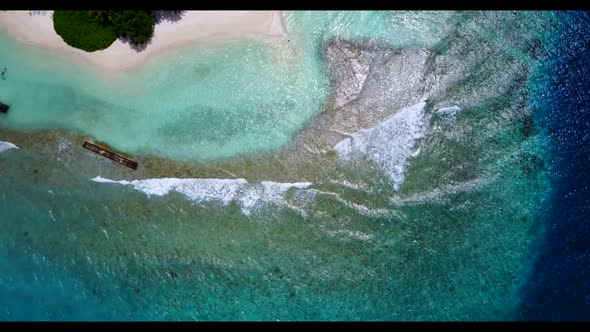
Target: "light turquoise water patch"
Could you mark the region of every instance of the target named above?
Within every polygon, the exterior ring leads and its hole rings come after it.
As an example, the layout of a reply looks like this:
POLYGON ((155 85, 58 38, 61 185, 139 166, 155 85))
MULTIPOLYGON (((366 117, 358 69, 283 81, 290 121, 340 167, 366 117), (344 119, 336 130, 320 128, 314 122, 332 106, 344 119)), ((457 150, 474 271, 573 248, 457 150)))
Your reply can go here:
POLYGON ((322 42, 334 37, 353 39, 372 38, 396 46, 412 46, 429 45, 441 38, 452 17, 451 13, 337 12, 289 12, 284 14, 291 41, 274 43, 249 40, 206 46, 201 45, 177 50, 153 60, 137 71, 116 79, 108 79, 90 72, 84 65, 20 44, 0 33, 0 65, 8 67, 8 79, 0 83, 0 100, 12 105, 12 110, 2 124, 23 129, 54 128, 73 129, 108 143, 121 150, 136 154, 152 154, 182 160, 210 160, 275 149, 287 143, 298 129, 323 109, 330 87, 320 53, 322 42))
POLYGON ((304 42, 311 48, 318 48, 318 41, 334 38, 347 40, 370 39, 394 47, 410 47, 431 46, 446 35, 460 19, 461 15, 455 12, 445 11, 425 11, 421 12, 413 11, 296 11, 294 12, 284 12, 283 17, 290 35, 300 38, 300 42, 304 42))
POLYGON ((151 63, 139 71, 112 82, 83 70, 78 66, 69 67, 54 59, 56 66, 27 65, 35 59, 22 60, 20 53, 29 58, 30 51, 5 38, 2 58, 7 60, 5 66, 9 68, 8 80, 2 82, 0 93, 1 99, 13 107, 5 122, 17 128, 65 128, 74 129, 128 152, 154 154, 179 159, 198 159, 205 160, 226 157, 241 153, 268 150, 286 143, 294 132, 313 114, 319 110, 328 86, 312 68, 306 68, 288 55, 289 49, 277 49, 251 40, 212 47, 206 49, 186 50, 181 54, 175 53, 151 63))

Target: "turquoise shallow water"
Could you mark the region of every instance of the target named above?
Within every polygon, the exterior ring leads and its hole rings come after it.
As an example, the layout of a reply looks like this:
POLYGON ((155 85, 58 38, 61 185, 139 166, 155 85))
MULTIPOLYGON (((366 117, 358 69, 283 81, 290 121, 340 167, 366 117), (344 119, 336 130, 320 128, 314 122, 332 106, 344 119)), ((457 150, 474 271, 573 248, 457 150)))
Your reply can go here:
MULTIPOLYGON (((22 46, 0 35, 0 56, 9 66, 9 80, 0 84, 0 96, 14 106, 2 124, 19 129, 68 128, 104 141, 127 152, 202 161, 275 150, 289 143, 295 133, 322 111, 332 87, 320 54, 322 43, 334 37, 355 41, 368 40, 393 47, 419 47, 436 50, 431 69, 445 63, 445 70, 457 73, 424 108, 424 132, 406 166, 405 179, 396 192, 382 167, 366 160, 338 163, 328 175, 304 188, 281 189, 277 184, 222 185, 202 183, 193 188, 179 187, 165 195, 144 195, 140 186, 93 182, 83 171, 65 165, 52 154, 33 154, 23 147, 0 152, 0 267, 0 318, 7 320, 479 320, 514 319, 543 225, 539 213, 548 192, 547 136, 530 122, 533 109, 525 97, 530 88, 546 77, 536 71, 539 60, 530 55, 534 39, 540 42, 541 60, 545 40, 552 35, 553 13, 471 12, 290 12, 283 14, 294 46, 247 41, 175 51, 116 81, 108 81, 85 69, 22 46), (437 111, 442 105, 461 107, 454 118, 437 111)), ((395 150, 401 142, 376 139, 374 151, 395 150)), ((403 126, 387 128, 400 133, 388 137, 405 137, 403 126)), ((10 140, 0 130, 0 141, 10 140)))
POLYGON ((115 80, 90 71, 81 64, 72 64, 47 53, 43 55, 34 49, 17 44, 5 35, 0 35, 0 42, 7 46, 0 53, 3 65, 10 69, 8 84, 3 84, 0 97, 12 105, 15 111, 4 122, 19 128, 50 128, 59 127, 73 129, 131 153, 154 154, 182 160, 212 160, 250 152, 268 151, 286 144, 303 124, 322 110, 329 92, 329 85, 319 51, 322 42, 332 37, 353 38, 374 37, 396 46, 429 45, 442 35, 450 14, 394 14, 382 12, 334 13, 326 12, 296 12, 284 14, 286 25, 293 41, 289 43, 242 41, 207 47, 201 46, 175 51, 152 61, 138 71, 115 80), (427 29, 416 35, 414 26, 406 27, 399 32, 395 29, 406 25, 398 23, 397 16, 427 29))
POLYGON ((45 70, 40 66, 24 67, 20 53, 27 54, 30 50, 19 47, 16 52, 10 51, 6 65, 10 70, 10 84, 3 86, 3 97, 16 111, 8 116, 8 123, 19 128, 45 128, 60 127, 73 129, 131 153, 157 154, 178 159, 195 159, 208 160, 254 151, 264 151, 284 144, 299 126, 321 107, 321 93, 312 80, 319 75, 294 64, 282 63, 280 50, 274 50, 257 42, 245 42, 186 52, 179 56, 172 56, 155 65, 150 64, 139 72, 117 80, 93 74, 87 69, 62 63, 45 70))

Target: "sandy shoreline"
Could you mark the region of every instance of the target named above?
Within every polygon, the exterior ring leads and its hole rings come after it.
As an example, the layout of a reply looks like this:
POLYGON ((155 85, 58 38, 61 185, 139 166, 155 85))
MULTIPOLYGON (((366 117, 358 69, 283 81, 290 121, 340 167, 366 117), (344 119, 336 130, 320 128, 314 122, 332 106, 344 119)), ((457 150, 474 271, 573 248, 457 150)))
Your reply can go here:
POLYGON ((114 73, 134 69, 155 55, 180 47, 202 42, 209 42, 245 38, 270 39, 287 39, 280 11, 185 11, 181 20, 175 22, 163 21, 155 26, 154 36, 150 44, 143 50, 138 52, 118 39, 108 49, 92 52, 86 52, 67 45, 53 29, 52 11, 46 11, 45 15, 29 15, 29 11, 2 11, 0 15, 0 28, 6 31, 13 38, 27 44, 55 51, 60 54, 87 63, 103 71, 114 73))

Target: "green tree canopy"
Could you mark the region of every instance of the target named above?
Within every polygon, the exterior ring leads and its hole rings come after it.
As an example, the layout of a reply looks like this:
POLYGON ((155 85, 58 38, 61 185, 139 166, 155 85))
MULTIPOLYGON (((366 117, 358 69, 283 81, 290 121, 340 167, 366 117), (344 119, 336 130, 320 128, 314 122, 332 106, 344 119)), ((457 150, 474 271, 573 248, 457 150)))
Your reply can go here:
POLYGON ((132 43, 138 45, 147 42, 153 35, 155 19, 151 12, 142 10, 138 11, 114 11, 109 18, 112 25, 113 25, 119 36, 124 37, 128 37, 132 43))
POLYGON ((109 47, 117 38, 118 36, 114 27, 109 25, 105 25, 99 24, 93 16, 87 11, 54 11, 53 18, 54 28, 57 34, 61 36, 64 41, 69 45, 83 50, 91 52, 109 47))
POLYGON ((152 12, 144 10, 128 11, 105 10, 103 11, 55 11, 53 17, 55 31, 70 45, 88 51, 93 51, 105 48, 111 45, 117 37, 127 37, 133 45, 140 45, 150 40, 153 35, 155 22, 155 18, 152 12))

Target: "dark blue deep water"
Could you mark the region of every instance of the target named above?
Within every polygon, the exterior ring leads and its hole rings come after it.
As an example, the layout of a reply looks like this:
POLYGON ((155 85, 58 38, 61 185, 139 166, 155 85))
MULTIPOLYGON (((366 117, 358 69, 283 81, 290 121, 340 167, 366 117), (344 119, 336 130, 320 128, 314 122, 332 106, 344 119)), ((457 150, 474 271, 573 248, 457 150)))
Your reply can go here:
POLYGON ((561 15, 558 37, 553 48, 549 51, 547 60, 541 69, 547 78, 533 96, 537 103, 536 119, 551 139, 552 186, 551 197, 546 216, 546 227, 541 252, 535 264, 534 271, 526 288, 522 306, 522 320, 588 320, 590 316, 590 123, 590 13, 586 12, 563 13, 561 15))

